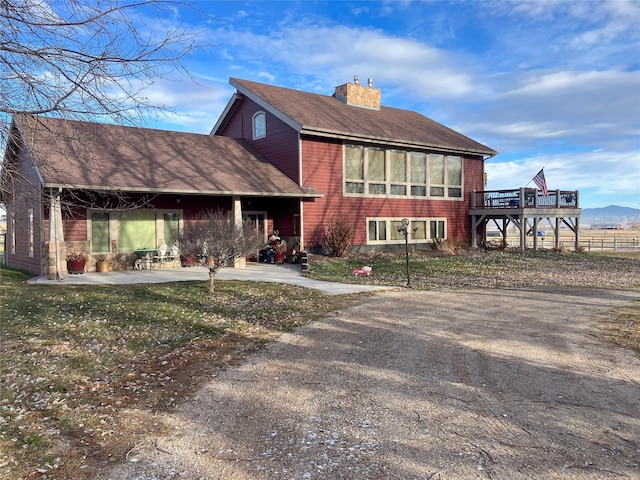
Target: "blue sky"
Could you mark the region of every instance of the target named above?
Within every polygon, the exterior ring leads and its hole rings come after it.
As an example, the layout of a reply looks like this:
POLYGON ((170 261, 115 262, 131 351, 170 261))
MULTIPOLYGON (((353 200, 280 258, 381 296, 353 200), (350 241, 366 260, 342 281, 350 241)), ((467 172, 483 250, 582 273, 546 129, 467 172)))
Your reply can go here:
POLYGON ((579 189, 582 208, 619 204, 640 209, 640 0, 559 0, 408 1, 297 1, 197 1, 198 13, 186 8, 175 10, 175 20, 199 32, 202 43, 210 45, 185 60, 193 79, 185 74, 158 80, 146 94, 153 100, 174 108, 175 114, 147 124, 151 127, 209 133, 234 91, 227 82, 235 77, 328 95, 358 74, 362 82, 370 77, 381 92, 383 105, 415 110, 499 151, 498 156, 486 162, 489 190, 524 187, 543 166, 549 189, 579 189))

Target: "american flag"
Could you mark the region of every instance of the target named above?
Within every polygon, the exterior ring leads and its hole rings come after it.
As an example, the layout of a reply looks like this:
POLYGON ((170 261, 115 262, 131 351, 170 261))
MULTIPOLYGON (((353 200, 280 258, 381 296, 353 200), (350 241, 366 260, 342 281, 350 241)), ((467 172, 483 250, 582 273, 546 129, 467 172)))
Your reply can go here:
POLYGON ((543 168, 534 176, 533 180, 534 182, 541 191, 543 196, 548 196, 548 193, 546 181, 544 173, 544 168, 543 168))

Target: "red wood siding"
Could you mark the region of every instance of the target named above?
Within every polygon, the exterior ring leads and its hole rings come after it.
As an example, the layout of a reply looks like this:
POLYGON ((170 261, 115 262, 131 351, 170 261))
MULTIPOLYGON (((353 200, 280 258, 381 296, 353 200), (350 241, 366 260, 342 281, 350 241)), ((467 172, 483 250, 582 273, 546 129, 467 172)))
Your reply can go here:
POLYGON ((16 162, 16 174, 13 178, 13 194, 8 196, 6 204, 7 218, 7 232, 5 249, 7 265, 38 274, 43 274, 43 267, 42 263, 44 235, 43 222, 42 195, 39 178, 33 164, 22 149, 17 155, 16 162), (33 256, 29 255, 29 209, 33 209, 33 228, 34 250, 33 256), (12 254, 12 239, 15 235, 16 252, 12 254), (15 231, 12 230, 12 214, 15 219, 15 231))
POLYGON ((298 135, 295 130, 270 113, 266 112, 266 137, 253 141, 252 120, 255 113, 264 110, 251 100, 245 98, 241 102, 229 122, 220 134, 244 140, 290 178, 297 183, 299 182, 298 167, 298 135))
POLYGON ((322 231, 333 218, 338 217, 345 219, 353 225, 355 230, 353 246, 366 246, 367 230, 366 217, 413 217, 447 218, 447 234, 449 238, 470 242, 469 193, 472 189, 481 190, 483 183, 483 167, 481 158, 464 158, 464 195, 462 200, 436 200, 354 197, 343 197, 343 182, 342 145, 321 140, 303 139, 302 146, 302 185, 315 187, 324 194, 323 198, 305 202, 303 207, 304 217, 304 232, 305 246, 313 246, 318 239, 318 231, 322 231))

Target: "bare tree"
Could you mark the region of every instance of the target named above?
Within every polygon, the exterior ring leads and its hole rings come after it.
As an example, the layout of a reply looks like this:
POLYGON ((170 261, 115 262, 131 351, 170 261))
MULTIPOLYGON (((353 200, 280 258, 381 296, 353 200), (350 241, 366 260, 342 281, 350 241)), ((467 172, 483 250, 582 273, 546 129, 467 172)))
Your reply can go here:
MULTIPOLYGON (((9 140, 11 118, 16 114, 49 115, 67 119, 95 121, 99 119, 123 125, 139 125, 148 115, 160 113, 166 106, 153 104, 145 95, 145 90, 158 80, 178 71, 189 75, 182 63, 186 56, 203 45, 195 45, 198 34, 183 27, 176 21, 176 12, 193 9, 191 4, 177 0, 96 0, 89 2, 82 0, 0 0, 0 137, 5 147, 12 144, 9 140)), ((3 177, 9 177, 17 172, 7 172, 11 165, 4 165, 3 177)))
POLYGON ((214 292, 216 272, 224 266, 230 266, 236 261, 243 258, 264 246, 265 241, 263 233, 255 229, 250 222, 244 222, 238 226, 233 225, 226 213, 219 209, 214 211, 208 210, 200 213, 191 221, 185 224, 184 232, 179 236, 180 251, 182 256, 191 256, 199 264, 209 269, 209 291, 214 292))

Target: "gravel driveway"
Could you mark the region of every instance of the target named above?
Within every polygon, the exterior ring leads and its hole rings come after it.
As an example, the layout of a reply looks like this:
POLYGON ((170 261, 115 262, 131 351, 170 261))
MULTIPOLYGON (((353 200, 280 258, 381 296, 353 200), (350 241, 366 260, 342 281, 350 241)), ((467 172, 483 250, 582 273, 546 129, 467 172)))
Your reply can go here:
POLYGON ((379 293, 332 317, 285 335, 239 367, 231 367, 204 384, 197 395, 170 414, 157 417, 160 434, 143 433, 134 448, 103 477, 110 480, 229 479, 571 479, 640 478, 640 357, 603 342, 594 334, 595 324, 615 307, 640 299, 640 291, 578 289, 572 290, 476 289, 472 290, 398 291, 379 293))

